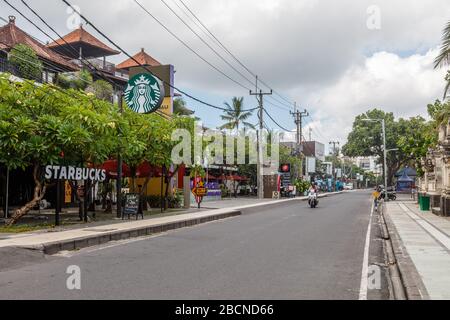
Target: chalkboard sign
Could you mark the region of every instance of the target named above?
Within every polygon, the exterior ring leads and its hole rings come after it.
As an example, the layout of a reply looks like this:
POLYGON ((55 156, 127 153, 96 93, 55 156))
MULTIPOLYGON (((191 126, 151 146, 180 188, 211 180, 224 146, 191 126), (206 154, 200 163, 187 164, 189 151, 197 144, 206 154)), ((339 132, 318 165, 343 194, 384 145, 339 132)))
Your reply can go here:
POLYGON ((140 196, 139 194, 135 193, 129 193, 125 195, 125 205, 123 209, 123 214, 128 216, 132 215, 136 215, 136 219, 138 218, 138 214, 142 214, 143 217, 143 212, 139 212, 140 196))

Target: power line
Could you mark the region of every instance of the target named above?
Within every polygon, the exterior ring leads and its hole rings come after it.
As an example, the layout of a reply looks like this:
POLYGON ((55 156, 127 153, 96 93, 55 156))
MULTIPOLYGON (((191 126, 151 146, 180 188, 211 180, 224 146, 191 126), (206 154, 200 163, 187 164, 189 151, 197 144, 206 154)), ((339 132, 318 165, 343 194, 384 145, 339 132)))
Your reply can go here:
POLYGON ((287 132, 292 132, 292 130, 287 129, 279 124, 277 121, 275 121, 273 117, 268 113, 266 109, 264 109, 264 111, 266 114, 272 121, 274 123, 281 129, 287 132))
MULTIPOLYGON (((226 47, 211 31, 198 17, 186 4, 183 0, 179 0, 182 4, 209 34, 213 37, 222 48, 237 62, 248 72, 254 77, 257 75, 253 72, 226 47)), ((273 90, 274 93, 288 103, 290 107, 292 107, 294 103, 280 94, 275 90, 274 90, 267 84, 262 80, 259 81, 268 88, 273 90)), ((275 98, 271 97, 272 99, 276 100, 275 98)))
MULTIPOLYGON (((58 36, 60 40, 67 44, 73 53, 78 53, 76 49, 69 43, 51 26, 32 8, 23 0, 22 3, 39 19, 51 30, 58 36)), ((102 71, 100 70, 88 60, 80 57, 80 62, 87 64, 95 70, 97 75, 98 75, 104 80, 109 83, 113 86, 117 86, 114 82, 105 76, 104 76, 102 71)), ((18 9, 8 3, 12 8, 28 21, 40 31, 48 37, 54 42, 56 43, 56 40, 45 32, 34 23, 22 13, 18 11, 18 9)), ((165 114, 157 109, 156 114, 157 114, 167 120, 171 120, 171 116, 165 114)), ((91 83, 78 76, 72 74, 72 76, 87 83, 91 83)), ((64 50, 69 53, 68 47, 64 50)), ((3 1, 7 2, 6 0, 3 1)))
MULTIPOLYGON (((187 48, 199 58, 206 63, 215 70, 239 86, 247 90, 251 90, 249 88, 233 78, 217 67, 210 62, 193 49, 184 41, 173 32, 158 19, 145 7, 138 1, 137 0, 133 0, 136 4, 154 20, 187 48)), ((66 2, 65 0, 62 1, 66 2)))
MULTIPOLYGON (((154 76, 153 72, 146 66, 142 64, 121 47, 114 42, 113 40, 100 30, 89 20, 75 8, 66 0, 60 0, 63 2, 68 6, 69 6, 87 23, 96 31, 103 37, 106 39, 114 46, 128 57, 133 61, 139 66, 143 68, 152 75, 154 76)), ((167 82, 162 80, 162 82, 180 93, 202 104, 218 110, 226 111, 227 109, 212 104, 195 97, 184 91, 167 82)), ((245 111, 252 111, 258 108, 252 108, 254 109, 242 110, 245 111)))
MULTIPOLYGON (((231 64, 219 53, 204 40, 188 23, 174 11, 172 7, 171 8, 165 0, 160 0, 183 24, 184 24, 192 33, 193 33, 210 49, 223 61, 231 68, 251 84, 253 85, 253 81, 251 80, 238 70, 231 64)), ((137 0, 134 1, 137 2, 137 0)), ((249 88, 246 89, 249 90, 249 88)))

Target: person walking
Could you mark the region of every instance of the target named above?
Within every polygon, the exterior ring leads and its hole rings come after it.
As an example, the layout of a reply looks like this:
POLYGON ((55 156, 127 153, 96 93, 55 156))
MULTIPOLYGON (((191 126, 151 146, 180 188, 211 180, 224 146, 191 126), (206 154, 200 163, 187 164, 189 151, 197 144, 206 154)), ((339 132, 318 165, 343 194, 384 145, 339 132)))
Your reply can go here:
POLYGON ((376 187, 374 190, 374 192, 372 193, 374 204, 374 206, 377 210, 378 206, 378 201, 381 195, 381 189, 380 187, 376 187))

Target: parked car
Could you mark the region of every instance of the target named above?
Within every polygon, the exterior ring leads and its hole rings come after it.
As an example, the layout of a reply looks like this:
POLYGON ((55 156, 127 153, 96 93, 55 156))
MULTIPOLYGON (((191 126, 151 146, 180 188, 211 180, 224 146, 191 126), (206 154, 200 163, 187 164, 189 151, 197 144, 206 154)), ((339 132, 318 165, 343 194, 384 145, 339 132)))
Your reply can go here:
POLYGON ((345 183, 344 190, 352 190, 354 189, 353 184, 354 183, 347 183, 346 185, 345 183))

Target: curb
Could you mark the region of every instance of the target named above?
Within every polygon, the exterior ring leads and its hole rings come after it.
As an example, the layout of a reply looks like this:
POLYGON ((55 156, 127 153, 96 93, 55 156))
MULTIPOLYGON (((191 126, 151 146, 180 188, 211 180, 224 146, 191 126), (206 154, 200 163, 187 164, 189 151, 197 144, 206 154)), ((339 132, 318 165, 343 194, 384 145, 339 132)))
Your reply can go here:
MULTIPOLYGON (((220 220, 241 215, 259 212, 262 206, 264 208, 290 204, 294 201, 307 201, 307 197, 297 197, 294 198, 265 203, 260 203, 243 206, 231 207, 228 211, 225 209, 215 209, 218 210, 226 210, 223 212, 199 218, 189 218, 182 220, 154 225, 131 228, 124 230, 108 231, 99 233, 98 235, 91 235, 78 237, 70 239, 51 242, 29 246, 23 245, 24 246, 17 245, 14 247, 26 249, 42 251, 44 253, 50 255, 63 251, 71 251, 102 244, 112 241, 116 241, 160 233, 168 231, 201 224, 213 221, 220 220)), ((318 198, 323 198, 344 193, 345 192, 337 192, 319 195, 318 198)))
POLYGON ((241 211, 231 210, 229 212, 198 218, 189 219, 168 223, 166 223, 150 226, 141 227, 118 231, 104 232, 96 236, 86 236, 63 241, 51 242, 35 246, 17 246, 22 248, 42 251, 46 254, 51 255, 61 251, 71 251, 102 244, 112 241, 124 240, 131 238, 155 234, 177 229, 201 224, 213 221, 224 219, 241 215, 241 211))
POLYGON ((398 300, 429 300, 429 297, 425 287, 422 282, 419 274, 413 262, 407 253, 406 249, 403 245, 396 228, 390 217, 386 213, 387 207, 383 202, 383 207, 381 215, 382 218, 384 238, 386 245, 386 249, 388 257, 388 262, 392 284, 394 288, 394 299, 398 300))

